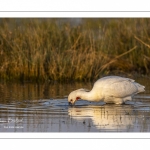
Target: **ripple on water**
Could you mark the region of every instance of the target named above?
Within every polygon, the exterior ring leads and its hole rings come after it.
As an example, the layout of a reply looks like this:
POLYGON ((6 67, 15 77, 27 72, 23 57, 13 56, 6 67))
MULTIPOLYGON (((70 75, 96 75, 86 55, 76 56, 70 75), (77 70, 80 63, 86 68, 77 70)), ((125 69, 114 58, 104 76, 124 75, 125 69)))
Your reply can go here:
MULTIPOLYGON (((150 115, 150 103, 147 95, 146 97, 142 96, 142 99, 138 98, 133 101, 127 101, 125 105, 106 104, 102 102, 92 102, 80 100, 76 102, 75 106, 69 106, 67 99, 49 99, 29 100, 25 100, 19 103, 14 101, 8 104, 0 104, 1 120, 11 116, 15 116, 24 118, 24 124, 30 126, 32 123, 35 127, 38 118, 38 124, 43 124, 48 127, 43 128, 47 131, 59 131, 52 126, 53 124, 61 126, 61 131, 84 131, 88 132, 97 131, 106 131, 111 132, 118 131, 120 132, 127 131, 135 132, 140 131, 150 131, 150 120, 148 119, 150 115), (143 128, 146 121, 148 125, 147 129, 143 128)), ((36 128, 33 127, 27 128, 26 129, 27 132, 36 128)), ((39 130, 37 125, 36 131, 39 130)), ((41 128, 40 131, 44 131, 41 128)))

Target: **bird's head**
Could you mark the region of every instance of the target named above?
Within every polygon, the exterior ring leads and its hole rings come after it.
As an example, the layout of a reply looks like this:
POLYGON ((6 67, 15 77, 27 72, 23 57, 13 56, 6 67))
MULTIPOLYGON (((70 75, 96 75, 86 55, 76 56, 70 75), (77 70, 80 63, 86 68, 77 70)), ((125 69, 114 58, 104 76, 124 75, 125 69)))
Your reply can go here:
POLYGON ((77 91, 73 91, 69 94, 68 99, 69 106, 70 105, 74 105, 77 100, 80 99, 81 99, 79 95, 78 97, 78 92, 77 91))

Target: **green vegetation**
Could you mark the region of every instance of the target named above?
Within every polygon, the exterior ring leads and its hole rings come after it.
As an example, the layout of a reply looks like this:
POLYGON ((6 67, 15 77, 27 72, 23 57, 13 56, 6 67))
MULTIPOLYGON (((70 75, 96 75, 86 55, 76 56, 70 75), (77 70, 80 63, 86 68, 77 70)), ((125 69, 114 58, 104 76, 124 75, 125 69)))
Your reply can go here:
POLYGON ((10 18, 12 19, 0 19, 0 78, 6 80, 19 80, 23 81, 28 80, 57 80, 61 81, 74 80, 87 80, 96 79, 103 75, 114 74, 125 74, 130 73, 149 74, 150 70, 150 19, 146 18, 140 18, 108 19, 98 19, 94 18, 88 19, 83 19, 77 24, 75 19, 26 19, 28 18, 20 19, 10 18))

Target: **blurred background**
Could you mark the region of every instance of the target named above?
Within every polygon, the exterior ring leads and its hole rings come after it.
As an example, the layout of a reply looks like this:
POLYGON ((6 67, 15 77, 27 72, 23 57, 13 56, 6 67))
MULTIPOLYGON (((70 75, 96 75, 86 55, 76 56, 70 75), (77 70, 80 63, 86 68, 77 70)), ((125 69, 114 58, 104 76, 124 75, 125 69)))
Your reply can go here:
POLYGON ((15 80, 22 81, 90 81, 106 75, 139 76, 148 76, 150 71, 150 18, 45 18, 1 18, 0 21, 0 80, 9 81, 15 80))

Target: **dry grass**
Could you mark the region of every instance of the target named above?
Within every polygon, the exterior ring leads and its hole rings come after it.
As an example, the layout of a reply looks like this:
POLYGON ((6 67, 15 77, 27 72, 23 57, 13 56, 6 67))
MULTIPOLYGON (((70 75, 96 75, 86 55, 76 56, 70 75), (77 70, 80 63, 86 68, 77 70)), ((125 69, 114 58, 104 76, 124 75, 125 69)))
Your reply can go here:
POLYGON ((62 81, 71 80, 87 80, 96 79, 102 75, 110 74, 111 72, 128 73, 133 71, 144 74, 149 74, 150 66, 150 34, 149 30, 150 26, 150 19, 83 19, 82 24, 74 26, 67 22, 65 22, 61 19, 0 19, 0 79, 10 80, 19 79, 22 81, 27 80, 58 80, 62 81))

